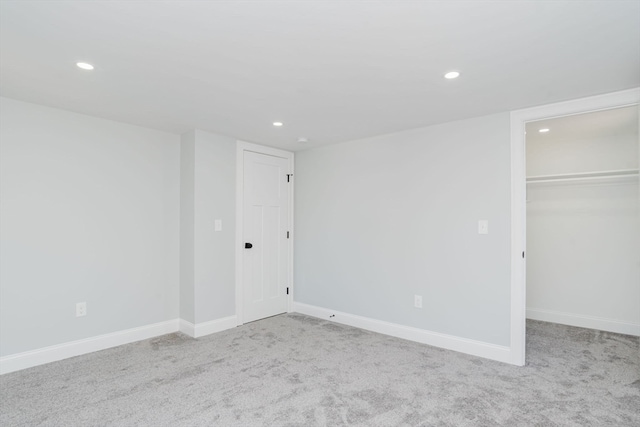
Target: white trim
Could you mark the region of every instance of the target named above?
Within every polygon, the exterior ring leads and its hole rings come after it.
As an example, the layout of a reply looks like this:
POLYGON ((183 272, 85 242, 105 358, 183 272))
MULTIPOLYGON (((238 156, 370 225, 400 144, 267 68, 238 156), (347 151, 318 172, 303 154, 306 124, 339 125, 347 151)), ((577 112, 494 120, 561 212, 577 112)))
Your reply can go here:
POLYGON ((557 311, 533 308, 527 308, 527 318, 529 319, 556 323, 573 326, 617 333, 636 336, 640 336, 640 323, 629 322, 613 319, 590 316, 571 313, 566 313, 557 311))
MULTIPOLYGON (((243 324, 243 294, 242 290, 243 276, 243 225, 244 159, 244 152, 247 151, 288 159, 289 163, 289 173, 294 174, 294 153, 287 151, 237 140, 236 145, 236 246, 235 275, 236 317, 236 326, 243 324)), ((291 234, 289 241, 289 269, 288 273, 289 283, 289 293, 287 303, 287 312, 291 312, 293 299, 293 238, 294 230, 293 217, 294 195, 294 182, 291 182, 289 194, 289 230, 291 234)))
POLYGON ((238 326, 243 324, 243 294, 242 290, 243 276, 243 205, 244 183, 244 144, 237 140, 236 145, 236 213, 235 217, 236 229, 236 245, 235 268, 235 290, 236 312, 236 320, 238 326))
POLYGON ((517 112, 511 112, 511 243, 510 247, 511 253, 510 341, 510 345, 512 358, 511 363, 518 366, 524 366, 526 351, 526 321, 524 309, 526 305, 526 260, 523 254, 526 248, 526 174, 524 132, 524 123, 520 119, 517 112))
POLYGON ((0 375, 68 358, 98 351, 175 332, 179 331, 179 319, 167 321, 88 338, 15 354, 0 358, 0 375))
POLYGON ((511 363, 518 365, 524 365, 525 361, 526 283, 526 262, 521 256, 526 247, 526 177, 525 154, 525 140, 524 127, 527 122, 588 112, 605 110, 638 104, 640 99, 640 87, 628 90, 526 109, 511 112, 511 255, 511 352, 513 359, 511 363))
POLYGON ((183 319, 180 319, 180 332, 181 332, 193 338, 197 338, 226 330, 231 329, 237 326, 237 316, 233 315, 227 317, 206 322, 199 323, 194 325, 194 324, 183 319))
POLYGON ((261 145, 253 143, 245 142, 237 139, 237 147, 244 151, 249 151, 257 153, 262 154, 289 159, 293 157, 293 152, 288 151, 266 146, 261 145))
POLYGON ((295 154, 291 152, 291 156, 289 159, 289 169, 292 176, 289 194, 289 227, 290 231, 289 248, 289 267, 288 276, 289 290, 287 302, 287 312, 293 312, 294 280, 294 234, 295 236, 294 227, 294 203, 295 181, 295 154))
POLYGON ((453 336, 392 323, 355 315, 336 311, 320 307, 294 302, 293 311, 315 317, 379 333, 459 352, 494 360, 507 363, 512 363, 511 351, 509 347, 453 336))

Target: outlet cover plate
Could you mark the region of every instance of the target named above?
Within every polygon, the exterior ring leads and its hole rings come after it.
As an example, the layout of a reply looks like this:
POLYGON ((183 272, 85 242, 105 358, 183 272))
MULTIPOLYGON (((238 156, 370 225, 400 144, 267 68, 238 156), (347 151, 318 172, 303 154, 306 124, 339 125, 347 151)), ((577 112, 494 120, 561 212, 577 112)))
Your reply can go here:
POLYGON ((79 317, 86 316, 87 312, 86 302, 80 302, 76 304, 76 317, 79 317))
POLYGON ((414 307, 417 308, 422 308, 422 296, 420 295, 414 295, 414 307))

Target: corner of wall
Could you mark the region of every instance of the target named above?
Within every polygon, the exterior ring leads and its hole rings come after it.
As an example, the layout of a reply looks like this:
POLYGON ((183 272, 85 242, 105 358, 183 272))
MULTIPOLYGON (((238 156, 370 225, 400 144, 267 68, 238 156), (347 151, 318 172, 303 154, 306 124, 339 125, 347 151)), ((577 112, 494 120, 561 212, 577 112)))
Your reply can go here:
POLYGON ((179 297, 180 301, 180 318, 195 322, 194 307, 194 248, 195 188, 195 132, 191 131, 181 135, 180 152, 180 287, 179 297))

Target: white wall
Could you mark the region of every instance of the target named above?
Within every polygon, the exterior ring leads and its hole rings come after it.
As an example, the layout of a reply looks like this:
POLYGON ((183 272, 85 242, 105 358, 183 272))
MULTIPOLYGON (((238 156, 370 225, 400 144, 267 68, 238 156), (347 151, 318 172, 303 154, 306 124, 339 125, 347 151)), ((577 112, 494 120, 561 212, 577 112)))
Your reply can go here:
MULTIPOLYGON (((640 218, 638 178, 621 180, 531 184, 527 186, 527 309, 530 318, 618 332, 640 334, 640 218)), ((638 133, 618 134, 597 138, 554 138, 551 133, 545 140, 527 144, 527 175, 536 175, 638 168, 638 133)))
POLYGON ((192 323, 197 324, 235 315, 235 139, 196 130, 182 135, 182 211, 181 280, 181 310, 182 318, 192 323), (222 221, 222 231, 214 231, 215 219, 222 221))
POLYGON ((510 156, 509 113, 504 113, 299 152, 296 156, 295 218, 295 300, 302 303, 431 331, 499 345, 510 345, 510 258, 509 254, 510 190, 510 156), (488 219, 490 235, 477 235, 478 219, 488 219), (423 296, 424 309, 413 308, 414 293, 423 296))
POLYGON ((177 318, 179 285, 179 136, 3 98, 0 102, 0 327, 2 356, 177 318), (87 301, 88 316, 75 318, 75 303, 87 301))
POLYGON ((606 171, 638 168, 638 137, 637 132, 633 134, 628 133, 620 134, 614 134, 608 137, 580 138, 555 138, 551 132, 546 139, 536 138, 535 144, 527 144, 526 163, 528 176, 591 172, 596 171, 606 171))

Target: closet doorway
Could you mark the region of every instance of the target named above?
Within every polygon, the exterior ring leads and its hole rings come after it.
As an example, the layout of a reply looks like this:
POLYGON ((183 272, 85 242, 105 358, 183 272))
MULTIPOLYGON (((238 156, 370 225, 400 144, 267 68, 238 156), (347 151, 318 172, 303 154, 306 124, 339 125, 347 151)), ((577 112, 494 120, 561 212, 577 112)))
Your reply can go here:
POLYGON ((526 318, 574 326, 640 336, 640 192, 638 172, 640 159, 638 124, 639 118, 638 105, 624 107, 527 122, 526 127, 526 318))

